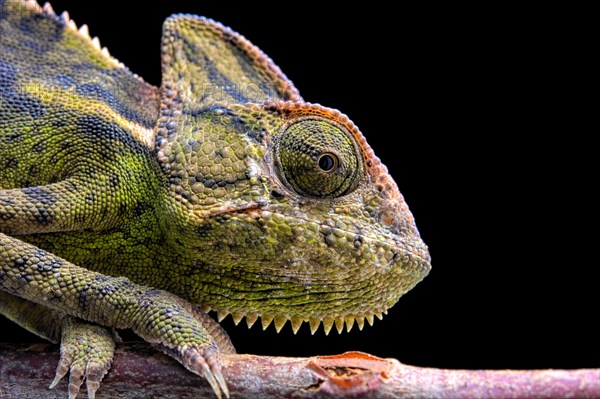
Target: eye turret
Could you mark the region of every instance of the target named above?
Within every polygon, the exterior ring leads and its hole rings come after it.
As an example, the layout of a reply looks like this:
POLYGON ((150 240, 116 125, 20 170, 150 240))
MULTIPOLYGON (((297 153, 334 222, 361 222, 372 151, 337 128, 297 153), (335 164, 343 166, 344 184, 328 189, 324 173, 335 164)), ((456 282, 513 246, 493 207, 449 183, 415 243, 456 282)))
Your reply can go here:
POLYGON ((317 119, 305 119, 289 125, 283 134, 279 137, 277 145, 277 155, 280 168, 280 175, 288 187, 299 194, 316 198, 334 198, 349 193, 355 186, 363 171, 361 158, 355 142, 352 137, 341 128, 325 120, 317 119))

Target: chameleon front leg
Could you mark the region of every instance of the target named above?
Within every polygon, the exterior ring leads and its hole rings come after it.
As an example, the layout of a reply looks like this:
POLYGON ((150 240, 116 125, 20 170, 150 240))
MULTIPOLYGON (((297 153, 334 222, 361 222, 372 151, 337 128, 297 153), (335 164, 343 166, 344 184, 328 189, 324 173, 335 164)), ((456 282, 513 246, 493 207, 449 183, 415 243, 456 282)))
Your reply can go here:
POLYGON ((110 368, 114 356, 116 332, 112 329, 89 323, 69 315, 64 312, 41 305, 4 292, 0 291, 0 313, 33 333, 54 343, 61 342, 61 356, 54 380, 50 386, 52 389, 69 371, 69 399, 75 399, 85 379, 89 399, 93 399, 101 381, 110 368))
POLYGON ((80 177, 75 177, 55 183, 41 186, 0 190, 0 231, 7 234, 15 235, 80 230, 88 228, 99 229, 110 227, 118 220, 114 204, 96 201, 98 195, 90 188, 90 184, 80 177))
POLYGON ((211 335, 198 319, 191 305, 169 293, 131 283, 128 279, 111 277, 82 268, 30 244, 0 233, 0 290, 104 326, 118 328, 130 328, 147 341, 154 344, 179 361, 190 371, 206 378, 218 397, 230 395, 221 372, 219 347, 211 335))

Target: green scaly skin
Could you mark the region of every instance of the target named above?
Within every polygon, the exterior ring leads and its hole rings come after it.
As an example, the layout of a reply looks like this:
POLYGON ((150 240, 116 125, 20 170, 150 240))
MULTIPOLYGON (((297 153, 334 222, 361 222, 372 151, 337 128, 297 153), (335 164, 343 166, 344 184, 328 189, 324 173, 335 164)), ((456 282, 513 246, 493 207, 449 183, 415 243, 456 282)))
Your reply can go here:
POLYGON ((86 26, 78 30, 65 13, 58 17, 48 5, 42 8, 32 1, 0 0, 0 290, 0 312, 31 330, 54 341, 62 337, 62 355, 55 383, 70 369, 69 398, 77 396, 83 375, 88 380, 88 395, 92 398, 110 364, 114 347, 110 328, 129 328, 181 362, 187 369, 208 379, 218 397, 230 395, 220 370, 219 353, 234 351, 224 331, 204 312, 213 309, 220 319, 230 313, 237 324, 244 317, 250 326, 260 317, 264 328, 273 322, 278 332, 289 320, 294 332, 306 321, 314 332, 322 323, 327 333, 335 325, 338 331, 380 316, 430 271, 430 257, 397 186, 352 121, 337 111, 303 101, 295 87, 268 57, 242 37, 214 21, 190 15, 173 15, 164 23, 162 47, 163 82, 160 89, 147 84, 104 51, 88 35, 86 26), (76 337, 90 336, 83 344, 76 337))

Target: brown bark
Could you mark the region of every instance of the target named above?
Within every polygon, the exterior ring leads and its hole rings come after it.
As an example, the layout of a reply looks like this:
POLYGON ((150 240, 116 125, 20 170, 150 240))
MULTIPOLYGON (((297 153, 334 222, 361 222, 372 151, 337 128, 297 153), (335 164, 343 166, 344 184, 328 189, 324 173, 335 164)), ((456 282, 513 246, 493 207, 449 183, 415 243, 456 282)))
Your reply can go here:
MULTIPOLYGON (((233 398, 401 398, 600 398, 600 369, 515 371, 507 370, 450 370, 415 367, 401 364, 396 359, 383 359, 359 352, 348 352, 342 355, 305 358, 274 357, 247 355, 223 355, 223 372, 233 398)), ((147 344, 120 344, 113 366, 97 393, 97 398, 185 398, 214 397, 207 383, 203 379, 185 371, 175 360, 154 351, 147 344)), ((53 345, 18 345, 0 344, 0 398, 65 398, 67 389, 65 380, 53 390, 48 390, 58 359, 57 347, 53 345)), ((87 397, 83 391, 79 397, 87 397)))

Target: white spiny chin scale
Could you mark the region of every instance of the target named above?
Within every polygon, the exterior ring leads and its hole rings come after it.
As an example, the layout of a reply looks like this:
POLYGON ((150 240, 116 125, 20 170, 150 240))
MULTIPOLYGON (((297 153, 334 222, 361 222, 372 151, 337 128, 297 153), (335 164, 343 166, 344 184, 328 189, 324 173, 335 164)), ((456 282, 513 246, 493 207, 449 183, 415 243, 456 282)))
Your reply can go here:
POLYGON ((254 312, 249 313, 237 312, 232 312, 222 309, 212 309, 206 305, 201 305, 200 309, 207 313, 211 310, 215 312, 219 323, 231 314, 233 321, 236 327, 245 317, 248 328, 251 328, 260 317, 263 330, 267 329, 272 323, 278 333, 282 330, 288 320, 295 335, 305 321, 308 325, 313 336, 321 324, 323 327, 324 331, 327 336, 334 326, 340 335, 343 332, 345 327, 346 332, 351 331, 352 327, 356 324, 360 331, 364 328, 365 320, 372 326, 374 323, 374 318, 383 319, 383 315, 387 314, 387 310, 376 310, 372 312, 358 315, 351 315, 332 317, 333 316, 317 317, 308 317, 266 314, 260 315, 254 312))
POLYGON ((218 310, 217 313, 217 320, 220 322, 224 320, 229 314, 229 312, 224 310, 218 310))
POLYGON ((235 325, 237 326, 240 322, 244 316, 243 314, 238 312, 234 312, 233 314, 232 312, 232 318, 234 322, 235 325))
POLYGON ((257 320, 259 317, 259 315, 255 313, 251 313, 247 315, 246 316, 246 321, 248 328, 251 328, 257 320))

